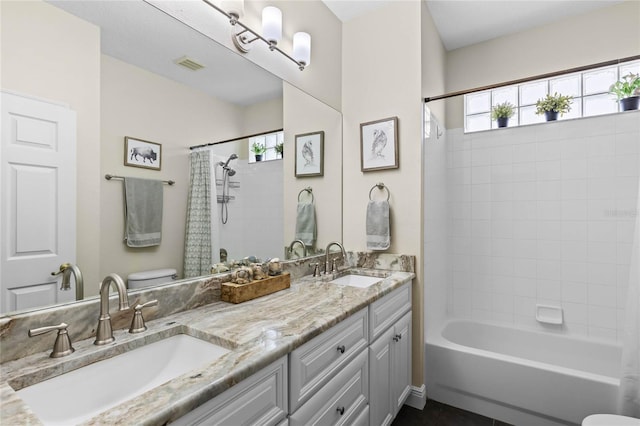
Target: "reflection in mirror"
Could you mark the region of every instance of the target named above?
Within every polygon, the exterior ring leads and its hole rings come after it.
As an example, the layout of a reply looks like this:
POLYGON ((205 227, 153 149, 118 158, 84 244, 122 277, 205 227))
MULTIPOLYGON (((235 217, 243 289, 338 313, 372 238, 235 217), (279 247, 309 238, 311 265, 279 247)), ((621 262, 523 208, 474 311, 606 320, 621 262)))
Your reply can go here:
MULTIPOLYGON (((0 313, 21 310, 73 300, 74 296, 57 290, 60 279, 52 281, 50 274, 64 262, 78 265, 84 278, 86 297, 95 297, 101 278, 114 271, 124 278, 135 272, 172 268, 182 277, 189 168, 189 147, 284 127, 282 80, 143 1, 116 2, 102 1, 33 1, 29 2, 2 2, 2 89, 26 96, 61 104, 76 115, 76 205, 68 205, 76 214, 75 255, 60 261, 50 261, 32 282, 18 284, 4 273, 9 269, 2 266, 2 302, 0 313), (105 174, 177 181, 174 186, 164 188, 162 240, 160 246, 131 249, 124 244, 123 181, 106 181, 105 174), (126 167, 123 161, 125 136, 151 141, 162 146, 162 164, 159 170, 126 167), (176 64, 186 57, 205 67, 197 71, 176 64), (45 295, 35 303, 24 295, 45 295), (46 292, 34 291, 41 283, 46 283, 46 292)), ((265 247, 263 257, 281 256, 289 238, 285 231, 271 251, 265 247)), ((292 165, 285 159, 254 166, 276 167, 276 163, 284 163, 283 180, 290 180, 292 165)), ((293 108, 305 97, 320 102, 301 91, 289 105, 293 108)), ((290 209, 289 192, 296 191, 285 184, 283 205, 290 209)), ((241 219, 247 212, 231 209, 230 220, 241 219)), ((243 166, 238 158, 229 163, 239 169, 251 166, 245 158, 243 166)), ((254 232, 250 239, 256 246, 265 231, 254 232)), ((280 214, 270 224, 281 227, 284 215, 280 214)), ((26 276, 33 268, 16 269, 16 275, 26 276)), ((332 190, 338 194, 342 187, 331 180, 332 190)), ((270 191, 259 191, 258 197, 268 197, 270 191)), ((271 189, 282 190, 284 183, 280 182, 271 189)), ((265 218, 272 212, 265 210, 261 212, 265 218)), ((324 182, 316 181, 313 186, 323 186, 324 182)), ((226 162, 231 152, 222 154, 226 162)), ((6 217, 0 216, 4 229, 6 217)))

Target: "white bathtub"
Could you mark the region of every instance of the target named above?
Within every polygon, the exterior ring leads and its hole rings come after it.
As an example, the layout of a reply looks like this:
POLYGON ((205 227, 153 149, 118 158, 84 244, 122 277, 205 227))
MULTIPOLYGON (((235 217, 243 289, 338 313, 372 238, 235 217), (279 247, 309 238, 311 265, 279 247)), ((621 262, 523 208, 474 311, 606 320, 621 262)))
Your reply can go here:
POLYGON ((530 331, 465 320, 451 320, 432 335, 427 336, 426 353, 427 396, 431 399, 475 412, 520 426, 579 424, 590 413, 615 413, 620 367, 621 347, 548 333, 530 331))

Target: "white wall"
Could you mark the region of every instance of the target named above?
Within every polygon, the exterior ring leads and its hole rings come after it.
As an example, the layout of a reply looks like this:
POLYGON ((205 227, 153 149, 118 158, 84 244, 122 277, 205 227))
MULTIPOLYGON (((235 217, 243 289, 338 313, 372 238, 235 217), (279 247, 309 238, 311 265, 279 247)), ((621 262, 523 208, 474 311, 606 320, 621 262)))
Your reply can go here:
POLYGON ((390 190, 391 220, 391 246, 389 252, 416 255, 418 260, 413 290, 413 383, 419 386, 423 383, 423 356, 424 352, 423 319, 422 242, 422 121, 421 86, 422 82, 421 61, 421 1, 395 1, 367 14, 344 23, 342 53, 342 105, 344 129, 343 152, 343 241, 346 250, 365 250, 365 215, 370 188, 378 182, 383 182, 390 190), (399 169, 362 173, 360 162, 360 123, 398 116, 399 169))
POLYGON ((92 294, 93 284, 99 281, 100 237, 99 224, 101 213, 99 204, 94 201, 100 195, 100 171, 96 164, 100 155, 100 33, 99 28, 44 2, 36 1, 1 1, 0 5, 1 37, 0 59, 1 63, 0 85, 2 89, 66 104, 77 113, 77 210, 76 214, 77 256, 76 261, 82 271, 85 282, 85 294, 92 294))
POLYGON ((459 128, 448 132, 449 171, 451 272, 449 285, 448 311, 453 316, 495 321, 517 326, 587 336, 591 338, 614 340, 621 338, 636 210, 640 161, 640 112, 617 114, 466 134, 459 128), (535 321, 535 304, 562 306, 566 323, 562 328, 543 326, 535 321))
POLYGON ((185 86, 103 54, 102 61, 101 105, 102 112, 100 170, 102 175, 108 173, 118 175, 177 181, 174 186, 164 186, 163 236, 161 246, 135 249, 127 247, 123 240, 124 225, 123 192, 122 182, 101 180, 101 229, 108 231, 102 233, 100 267, 101 277, 114 271, 124 277, 133 272, 161 268, 175 268, 182 275, 187 196, 189 184, 189 146, 240 136, 244 125, 242 108, 223 102, 185 86), (124 136, 130 136, 162 144, 162 169, 158 171, 123 166, 124 136))

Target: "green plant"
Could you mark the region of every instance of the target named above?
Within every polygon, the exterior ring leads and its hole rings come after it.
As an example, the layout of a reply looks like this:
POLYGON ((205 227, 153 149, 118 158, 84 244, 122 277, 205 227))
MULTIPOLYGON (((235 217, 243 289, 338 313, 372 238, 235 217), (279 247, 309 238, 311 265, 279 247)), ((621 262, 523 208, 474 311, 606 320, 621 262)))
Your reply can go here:
POLYGON ((610 88, 610 92, 617 96, 618 100, 634 96, 640 95, 640 75, 638 74, 629 73, 620 80, 613 84, 610 88))
POLYGON ((283 153, 283 149, 284 147, 282 142, 278 143, 277 143, 274 148, 276 152, 277 153, 281 154, 283 153))
POLYGON ((508 101, 503 103, 498 104, 493 107, 491 112, 491 116, 493 120, 497 120, 499 118, 511 118, 514 114, 514 110, 515 106, 508 101))
POLYGON ((536 114, 543 114, 548 111, 558 112, 561 116, 565 113, 571 110, 572 96, 564 96, 555 92, 553 95, 547 94, 545 98, 540 98, 536 103, 536 114))
POLYGON ((266 148, 264 144, 259 144, 261 143, 254 142, 251 147, 251 152, 253 152, 255 156, 256 155, 261 155, 265 153, 266 152, 266 148))

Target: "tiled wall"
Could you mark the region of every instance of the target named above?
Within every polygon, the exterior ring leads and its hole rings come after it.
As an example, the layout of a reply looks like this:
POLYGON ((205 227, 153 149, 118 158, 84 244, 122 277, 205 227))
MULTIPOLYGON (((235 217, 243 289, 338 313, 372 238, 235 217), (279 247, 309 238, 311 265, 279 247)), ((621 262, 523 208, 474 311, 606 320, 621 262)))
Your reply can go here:
POLYGON ((635 221, 640 163, 640 112, 633 112, 467 134, 458 129, 447 131, 447 154, 449 214, 449 237, 448 314, 457 317, 468 317, 609 340, 621 339, 635 221), (535 304, 563 306, 565 326, 543 326, 535 321, 535 304))

